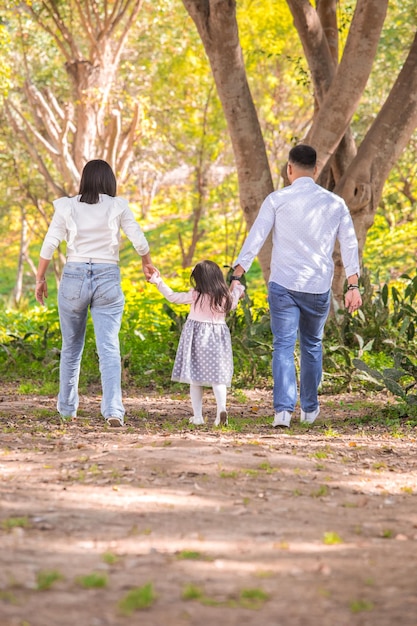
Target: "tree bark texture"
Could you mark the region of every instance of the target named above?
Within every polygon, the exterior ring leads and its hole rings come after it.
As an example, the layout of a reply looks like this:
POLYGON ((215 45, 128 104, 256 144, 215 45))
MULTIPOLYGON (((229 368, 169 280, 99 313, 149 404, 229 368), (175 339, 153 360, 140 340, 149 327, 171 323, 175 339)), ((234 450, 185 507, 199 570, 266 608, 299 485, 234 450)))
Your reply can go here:
MULTIPOLYGON (((262 202, 268 194, 273 191, 273 183, 262 133, 248 83, 239 38, 236 16, 236 2, 232 0, 183 0, 183 4, 196 25, 206 52, 211 68, 228 127, 235 158, 239 183, 240 202, 248 228, 253 224, 262 202)), ((271 239, 269 239, 259 254, 259 258, 265 280, 269 278, 271 251, 271 239)))
MULTIPOLYGON (((407 144, 417 125, 417 33, 406 60, 395 82, 387 99, 358 149, 357 155, 347 168, 343 177, 334 191, 344 198, 350 208, 359 242, 361 254, 364 247, 368 230, 372 226, 381 196, 385 180, 407 144)), ((343 285, 341 278, 342 272, 340 254, 336 253, 335 257, 336 267, 334 286, 335 293, 340 296, 343 285)))

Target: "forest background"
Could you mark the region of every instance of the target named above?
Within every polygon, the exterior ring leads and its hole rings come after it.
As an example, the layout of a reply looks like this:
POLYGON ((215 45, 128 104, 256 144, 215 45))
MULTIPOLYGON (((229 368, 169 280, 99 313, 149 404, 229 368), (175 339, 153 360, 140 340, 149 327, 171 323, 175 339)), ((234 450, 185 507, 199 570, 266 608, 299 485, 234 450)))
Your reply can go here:
MULTIPOLYGON (((186 289, 192 264, 206 257, 216 261, 228 271, 266 193, 286 183, 281 173, 290 146, 306 139, 318 147, 322 183, 345 197, 355 221, 362 252, 364 309, 351 318, 339 308, 342 289, 337 253, 334 314, 326 327, 324 392, 366 385, 391 391, 398 399, 400 412, 415 416, 417 371, 415 334, 417 285, 416 264, 416 183, 417 107, 413 95, 417 72, 415 30, 417 7, 412 0, 372 2, 327 0, 322 2, 247 0, 238 3, 163 0, 151 3, 138 0, 43 2, 3 2, 0 17, 2 103, 0 113, 0 217, 2 270, 0 276, 0 366, 2 379, 17 381, 21 392, 56 393, 60 338, 55 295, 66 250, 63 246, 48 277, 50 293, 46 309, 35 304, 33 293, 35 269, 40 246, 52 215, 52 199, 76 193, 82 166, 90 158, 106 158, 117 172, 119 194, 127 197, 150 242, 153 261, 173 288, 186 289)), ((120 254, 126 309, 121 333, 124 384, 160 389, 170 385, 170 371, 186 309, 168 307, 142 276, 137 258, 126 241, 120 254)), ((247 275, 247 295, 239 310, 230 317, 236 364, 235 386, 270 386, 271 346, 266 291, 268 247, 247 275)), ((81 383, 82 391, 99 380, 92 326, 88 330, 81 383)))

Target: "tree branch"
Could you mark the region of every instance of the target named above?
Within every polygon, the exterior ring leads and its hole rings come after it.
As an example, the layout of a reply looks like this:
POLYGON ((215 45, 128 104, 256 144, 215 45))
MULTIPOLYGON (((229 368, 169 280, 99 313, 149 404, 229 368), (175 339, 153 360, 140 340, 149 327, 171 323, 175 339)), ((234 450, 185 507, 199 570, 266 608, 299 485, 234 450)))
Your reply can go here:
POLYGON ((319 171, 324 167, 337 148, 359 103, 371 71, 386 13, 388 0, 358 0, 341 61, 336 73, 315 118, 307 139, 317 150, 319 171), (368 28, 371 23, 373 28, 368 28))
POLYGON ((33 160, 38 166, 40 172, 54 194, 60 196, 65 195, 65 192, 63 188, 56 184, 38 151, 33 145, 23 128, 19 127, 10 108, 10 103, 6 102, 5 103, 4 107, 10 123, 15 133, 21 136, 33 160))

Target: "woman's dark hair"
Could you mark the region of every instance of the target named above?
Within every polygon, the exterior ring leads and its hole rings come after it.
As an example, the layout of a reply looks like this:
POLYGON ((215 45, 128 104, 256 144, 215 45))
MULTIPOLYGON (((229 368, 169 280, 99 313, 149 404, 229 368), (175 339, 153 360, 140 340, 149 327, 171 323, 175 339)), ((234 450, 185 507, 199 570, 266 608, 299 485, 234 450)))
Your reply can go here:
POLYGON ((231 310, 232 300, 229 289, 227 285, 220 267, 215 263, 208 260, 204 260, 195 266, 191 274, 190 280, 191 284, 198 293, 196 304, 201 298, 208 297, 210 302, 210 309, 214 312, 222 312, 227 313, 231 310))
POLYGON ((79 189, 80 201, 90 204, 95 204, 99 202, 99 194, 105 194, 114 197, 116 196, 117 185, 115 176, 112 169, 108 163, 103 160, 98 159, 87 162, 83 170, 79 189))
POLYGON ((290 150, 289 154, 288 161, 302 168, 308 169, 312 169, 316 166, 317 156, 316 150, 312 147, 306 144, 298 144, 290 150))

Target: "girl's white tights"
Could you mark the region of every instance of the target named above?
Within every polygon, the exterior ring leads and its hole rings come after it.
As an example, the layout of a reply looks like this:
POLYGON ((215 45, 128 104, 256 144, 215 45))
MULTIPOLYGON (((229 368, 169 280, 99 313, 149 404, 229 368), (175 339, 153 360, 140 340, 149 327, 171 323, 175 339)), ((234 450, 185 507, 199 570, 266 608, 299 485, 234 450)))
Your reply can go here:
MULTIPOLYGON (((227 387, 223 384, 214 384, 212 386, 216 401, 217 407, 217 414, 215 422, 215 425, 223 424, 227 423, 226 401, 227 399, 227 387)), ((203 386, 192 383, 190 385, 190 394, 193 411, 193 417, 190 421, 195 424, 203 424, 204 422, 202 414, 203 396, 203 386)))

